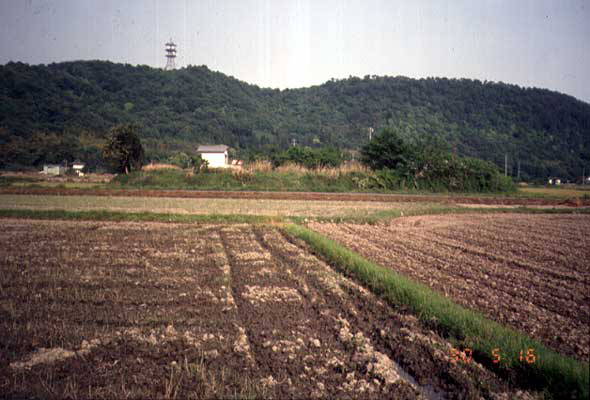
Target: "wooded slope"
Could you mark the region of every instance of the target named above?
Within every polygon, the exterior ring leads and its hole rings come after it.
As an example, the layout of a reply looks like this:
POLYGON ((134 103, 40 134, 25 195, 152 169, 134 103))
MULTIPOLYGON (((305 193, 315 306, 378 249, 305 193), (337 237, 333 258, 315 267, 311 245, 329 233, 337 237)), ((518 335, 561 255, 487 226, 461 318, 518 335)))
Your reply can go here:
POLYGON ((255 152, 267 153, 275 149, 285 149, 294 138, 299 145, 310 146, 332 145, 347 149, 357 149, 368 140, 367 127, 397 126, 407 135, 437 134, 443 136, 460 155, 474 156, 492 161, 503 168, 504 154, 508 154, 510 172, 515 175, 520 160, 522 178, 526 179, 556 176, 572 180, 582 175, 583 164, 590 171, 590 105, 573 97, 544 89, 533 89, 498 83, 438 78, 418 79, 370 76, 330 81, 318 86, 291 90, 262 89, 200 66, 171 71, 99 61, 78 61, 55 64, 31 66, 20 63, 8 63, 0 68, 0 166, 33 165, 75 157, 99 161, 97 150, 102 136, 114 125, 123 122, 135 122, 141 125, 148 156, 154 159, 179 150, 193 152, 197 144, 222 143, 232 146, 242 159, 255 152))

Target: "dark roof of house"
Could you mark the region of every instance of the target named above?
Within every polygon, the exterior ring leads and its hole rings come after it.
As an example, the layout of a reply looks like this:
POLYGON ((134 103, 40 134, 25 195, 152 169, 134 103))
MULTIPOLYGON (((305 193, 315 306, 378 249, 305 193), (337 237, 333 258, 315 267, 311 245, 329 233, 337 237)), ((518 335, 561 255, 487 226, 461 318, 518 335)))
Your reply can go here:
POLYGON ((197 150, 198 153, 224 153, 229 147, 225 145, 200 145, 197 150))

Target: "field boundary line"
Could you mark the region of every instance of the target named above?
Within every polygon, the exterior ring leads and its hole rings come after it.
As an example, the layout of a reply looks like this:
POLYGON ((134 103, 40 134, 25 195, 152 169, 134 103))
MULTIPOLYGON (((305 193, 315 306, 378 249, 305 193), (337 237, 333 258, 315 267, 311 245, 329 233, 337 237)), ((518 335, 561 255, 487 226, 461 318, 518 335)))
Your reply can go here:
POLYGON ((126 222, 198 223, 242 223, 279 225, 289 222, 303 224, 309 220, 320 222, 370 224, 372 225, 398 218, 414 216, 457 214, 522 213, 527 214, 590 214, 590 208, 574 209, 554 208, 538 209, 522 207, 516 208, 476 208, 446 207, 442 206, 431 209, 411 210, 402 211, 394 210, 378 211, 371 215, 360 217, 341 216, 327 217, 284 216, 274 215, 228 214, 193 214, 157 213, 146 211, 81 210, 75 211, 60 209, 43 210, 37 209, 0 208, 0 218, 36 219, 43 220, 80 220, 126 222))
MULTIPOLYGON (((490 205, 532 205, 545 206, 568 205, 568 199, 563 197, 553 198, 529 196, 508 196, 504 194, 478 193, 409 193, 349 192, 319 192, 244 190, 243 191, 235 190, 226 191, 220 190, 198 190, 166 188, 111 188, 105 189, 47 188, 34 188, 5 186, 0 188, 0 194, 29 195, 52 195, 59 196, 82 195, 105 196, 146 197, 215 198, 289 200, 363 201, 392 202, 425 202, 455 204, 460 203, 490 205)), ((579 198, 580 206, 590 206, 590 198, 579 198)))
POLYGON ((367 224, 373 225, 381 222, 404 217, 434 215, 459 214, 495 214, 493 213, 514 214, 590 214, 590 208, 545 208, 517 207, 513 208, 489 207, 465 207, 437 205, 436 207, 428 209, 404 210, 389 210, 377 211, 371 215, 356 217, 357 216, 311 217, 290 217, 291 220, 300 224, 308 220, 313 220, 319 222, 367 224))
POLYGON ((431 326, 448 338, 455 342, 458 347, 472 349, 476 359, 514 384, 526 385, 527 388, 551 393, 556 398, 589 398, 589 365, 569 357, 563 356, 521 333, 486 318, 481 314, 462 307, 424 285, 416 282, 390 269, 371 262, 333 240, 326 237, 301 225, 289 224, 283 228, 286 233, 306 241, 316 253, 345 274, 354 278, 393 305, 409 308, 425 324, 431 326), (518 361, 520 350, 534 348, 537 361, 529 364, 518 361), (499 348, 505 355, 498 364, 493 364, 492 351, 499 348))
POLYGON ((231 214, 186 214, 139 212, 113 211, 105 210, 85 211, 49 210, 18 209, 0 209, 0 218, 36 219, 45 220, 82 220, 101 221, 124 222, 152 222, 175 223, 239 223, 262 224, 271 224, 283 222, 283 217, 253 215, 231 214))

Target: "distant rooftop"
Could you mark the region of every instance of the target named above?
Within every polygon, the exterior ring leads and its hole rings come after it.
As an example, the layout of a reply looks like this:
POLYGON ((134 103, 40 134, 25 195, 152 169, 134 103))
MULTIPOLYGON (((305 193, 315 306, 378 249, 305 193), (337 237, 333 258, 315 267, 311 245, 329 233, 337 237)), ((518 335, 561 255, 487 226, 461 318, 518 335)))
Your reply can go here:
POLYGON ((225 153, 225 151, 227 151, 229 147, 225 145, 200 145, 197 150, 198 153, 225 153))

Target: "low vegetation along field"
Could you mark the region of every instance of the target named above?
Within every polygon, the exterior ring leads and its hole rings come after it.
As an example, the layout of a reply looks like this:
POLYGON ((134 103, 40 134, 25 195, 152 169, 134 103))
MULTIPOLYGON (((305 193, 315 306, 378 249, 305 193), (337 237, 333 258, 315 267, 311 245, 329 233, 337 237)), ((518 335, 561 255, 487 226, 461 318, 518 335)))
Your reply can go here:
POLYGON ((470 215, 413 216, 377 226, 309 223, 311 228, 339 241, 367 258, 427 285, 462 305, 481 312, 489 318, 525 333, 560 353, 588 362, 590 355, 590 295, 588 290, 590 279, 590 215, 524 215, 510 214, 470 215))
POLYGON ((264 215, 268 216, 335 217, 362 217, 380 212, 394 210, 405 213, 422 211, 435 208, 437 204, 412 202, 400 203, 369 201, 364 202, 356 201, 311 201, 289 200, 254 199, 210 198, 130 197, 86 196, 24 195, 0 194, 0 209, 23 209, 79 211, 102 210, 132 212, 142 212, 188 214, 264 215))
MULTIPOLYGON (((428 398, 531 398, 527 392, 514 390, 478 363, 459 363, 450 356, 451 345, 435 333, 423 327, 413 315, 391 307, 314 256, 304 244, 283 234, 276 227, 257 225, 207 225, 15 220, 3 219, 0 237, 0 392, 3 397, 38 398, 170 398, 237 397, 428 398)), ((556 299, 550 301, 552 316, 563 315, 564 327, 575 327, 564 304, 580 305, 578 280, 588 276, 577 261, 569 270, 559 263, 555 268, 565 273, 573 299, 568 303, 549 269, 542 270, 556 299)), ((584 227, 567 219, 566 244, 580 246, 573 240, 584 227)), ((343 235, 356 227, 317 226, 332 234, 343 235)), ((415 239, 418 234, 413 227, 419 220, 410 220, 399 227, 415 239)), ((369 257, 384 247, 368 247, 369 257)), ((548 230, 563 229, 547 221, 548 230)), ((549 290, 541 281, 534 290, 549 290)), ((382 239, 372 234, 378 246, 384 246, 382 239)), ((578 354, 577 347, 567 347, 568 351, 578 354)), ((582 308, 582 322, 587 315, 587 308, 582 308)), ((584 350, 588 343, 577 341, 584 350)), ((530 300, 537 301, 532 290, 530 300)), ((466 271, 459 270, 459 280, 466 271)), ((407 239, 402 246, 411 247, 407 239)), ((369 232, 359 231, 364 238, 369 232)))

